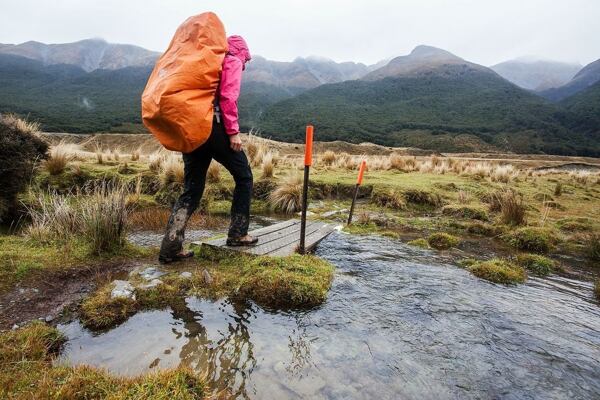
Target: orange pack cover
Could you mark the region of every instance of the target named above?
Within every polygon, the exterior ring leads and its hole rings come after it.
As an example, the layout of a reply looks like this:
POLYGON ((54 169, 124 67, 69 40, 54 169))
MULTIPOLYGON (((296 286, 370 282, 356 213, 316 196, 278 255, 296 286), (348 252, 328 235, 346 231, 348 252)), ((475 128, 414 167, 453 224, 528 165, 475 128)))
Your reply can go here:
POLYGON ((177 30, 167 50, 158 60, 142 95, 142 117, 144 125, 149 129, 166 149, 187 153, 193 151, 205 142, 211 134, 213 115, 213 104, 218 86, 223 59, 228 50, 224 25, 212 11, 188 18, 177 30))

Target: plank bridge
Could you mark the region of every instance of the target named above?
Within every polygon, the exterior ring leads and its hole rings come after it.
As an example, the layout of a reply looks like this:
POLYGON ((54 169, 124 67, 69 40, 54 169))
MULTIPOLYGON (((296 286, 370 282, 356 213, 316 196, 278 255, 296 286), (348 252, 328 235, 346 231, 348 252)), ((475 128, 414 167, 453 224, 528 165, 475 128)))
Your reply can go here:
MULTIPOLYGON (((286 256, 291 255, 297 252, 300 239, 300 220, 295 219, 285 221, 249 232, 249 234, 259 239, 257 244, 253 246, 230 247, 226 245, 226 238, 222 238, 214 239, 202 242, 194 242, 193 245, 200 246, 207 246, 234 251, 257 255, 280 256, 286 256)), ((335 225, 319 221, 306 221, 305 252, 309 252, 313 250, 317 244, 335 230, 335 225)))

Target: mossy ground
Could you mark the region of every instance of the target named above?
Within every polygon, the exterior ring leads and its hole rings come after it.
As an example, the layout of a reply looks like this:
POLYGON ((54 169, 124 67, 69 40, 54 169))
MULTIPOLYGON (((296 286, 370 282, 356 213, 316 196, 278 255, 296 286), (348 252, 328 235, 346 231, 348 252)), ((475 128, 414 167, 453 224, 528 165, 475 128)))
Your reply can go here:
POLYGON ((491 259, 493 260, 475 262, 466 268, 473 274, 478 277, 495 283, 506 284, 516 284, 525 282, 527 278, 527 274, 523 268, 510 262, 511 261, 500 259, 491 259))
POLYGON ((129 244, 112 252, 99 255, 94 254, 90 245, 80 240, 40 242, 17 235, 0 235, 0 293, 4 293, 18 283, 29 280, 47 278, 49 273, 69 270, 84 266, 88 267, 121 260, 147 257, 152 252, 129 244))
POLYGON ((190 400, 203 399, 207 397, 206 385, 198 375, 187 369, 181 368, 130 378, 115 377, 102 370, 85 366, 71 367, 52 364, 64 339, 56 329, 39 322, 35 322, 17 330, 0 333, 0 398, 21 399, 63 399, 67 400, 84 399, 155 399, 190 400))
POLYGON ((295 255, 284 257, 251 256, 202 247, 193 265, 192 278, 184 278, 179 275, 180 269, 186 265, 175 265, 168 269, 169 274, 160 279, 164 282, 153 288, 135 290, 136 299, 111 298, 112 285, 108 283, 100 288, 81 304, 81 319, 86 326, 95 329, 103 329, 125 321, 128 317, 143 309, 154 309, 169 306, 173 308, 183 306, 185 297, 192 295, 212 299, 227 297, 243 300, 251 300, 264 307, 272 309, 304 308, 317 306, 325 302, 333 277, 334 266, 319 258, 311 255, 295 255), (208 272, 213 282, 207 283, 204 277, 204 269, 208 272))
POLYGON ((535 254, 522 254, 517 257, 516 263, 523 267, 533 274, 540 276, 544 276, 548 275, 552 273, 556 270, 557 266, 555 261, 547 257, 541 255, 535 254))

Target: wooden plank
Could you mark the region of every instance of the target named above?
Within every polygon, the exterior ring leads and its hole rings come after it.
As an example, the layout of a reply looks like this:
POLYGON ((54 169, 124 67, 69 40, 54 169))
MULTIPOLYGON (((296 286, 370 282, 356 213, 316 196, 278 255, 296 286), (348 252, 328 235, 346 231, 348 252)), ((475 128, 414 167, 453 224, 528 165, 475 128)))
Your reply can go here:
MULTIPOLYGON (((308 231, 308 227, 306 232, 305 247, 305 252, 308 253, 312 251, 318 244, 322 240, 335 230, 333 225, 321 223, 316 229, 308 231)), ((286 247, 282 247, 278 249, 268 253, 269 256, 283 256, 290 255, 296 252, 298 246, 299 236, 298 239, 286 247)))
MULTIPOLYGON (((300 220, 289 220, 283 222, 249 232, 249 234, 260 239, 256 246, 240 247, 232 247, 226 246, 226 238, 221 238, 199 243, 193 243, 196 245, 200 244, 227 250, 242 252, 258 255, 266 255, 283 256, 293 254, 297 249, 300 237, 300 220)), ((333 225, 327 223, 316 221, 308 221, 306 228, 306 250, 310 252, 317 244, 334 230, 333 225)))

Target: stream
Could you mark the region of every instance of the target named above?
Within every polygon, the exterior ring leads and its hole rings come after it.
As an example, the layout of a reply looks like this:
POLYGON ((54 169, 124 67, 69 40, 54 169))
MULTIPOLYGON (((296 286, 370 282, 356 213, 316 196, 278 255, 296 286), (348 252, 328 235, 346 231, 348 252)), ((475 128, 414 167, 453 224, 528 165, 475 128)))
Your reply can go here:
POLYGON ((99 366, 119 374, 132 375, 183 364, 207 374, 211 386, 240 399, 600 399, 600 307, 593 299, 591 284, 554 276, 546 279, 532 278, 524 285, 507 287, 488 283, 451 264, 438 253, 409 246, 395 240, 374 236, 357 236, 335 233, 318 245, 317 254, 336 265, 336 273, 328 299, 321 307, 307 311, 274 312, 251 303, 235 303, 225 299, 215 302, 188 297, 186 311, 163 310, 142 312, 110 331, 96 334, 84 329, 78 320, 58 327, 69 339, 61 357, 61 362, 99 366))

